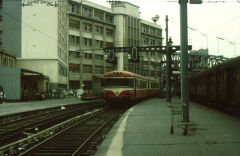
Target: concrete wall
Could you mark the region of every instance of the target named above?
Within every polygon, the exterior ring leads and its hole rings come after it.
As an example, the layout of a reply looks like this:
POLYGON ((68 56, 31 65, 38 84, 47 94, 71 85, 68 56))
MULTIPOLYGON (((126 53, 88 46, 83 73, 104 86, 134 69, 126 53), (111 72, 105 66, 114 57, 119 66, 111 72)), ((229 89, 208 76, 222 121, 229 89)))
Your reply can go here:
POLYGON ((21 73, 19 68, 12 68, 0 66, 0 85, 4 87, 3 88, 7 97, 7 100, 20 100, 21 96, 21 86, 20 73, 21 73))
POLYGON ((29 6, 23 7, 22 12, 22 20, 25 22, 22 22, 22 58, 41 59, 47 58, 50 59, 57 58, 58 46, 58 32, 57 34, 58 23, 57 8, 55 7, 46 6, 46 4, 34 4, 33 6, 29 6))

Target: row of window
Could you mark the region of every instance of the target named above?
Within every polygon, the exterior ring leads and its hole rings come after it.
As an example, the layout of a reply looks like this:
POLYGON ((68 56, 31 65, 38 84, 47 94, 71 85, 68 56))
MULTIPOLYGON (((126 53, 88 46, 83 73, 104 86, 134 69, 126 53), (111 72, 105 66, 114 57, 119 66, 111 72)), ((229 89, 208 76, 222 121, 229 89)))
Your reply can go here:
MULTIPOLYGON (((69 35, 69 44, 80 44, 80 38, 79 36, 69 35)), ((82 45, 87 46, 92 46, 93 42, 93 40, 89 38, 82 37, 82 45)), ((100 40, 95 40, 95 47, 99 48, 103 48, 104 44, 104 42, 100 40)))
MULTIPOLYGON (((71 19, 70 19, 69 23, 69 27, 71 28, 80 29, 80 21, 75 20, 71 19)), ((92 29, 93 25, 88 23, 83 22, 83 31, 88 32, 92 32, 92 29)), ((98 25, 94 25, 94 32, 97 34, 102 35, 104 31, 103 27, 98 25)), ((105 30, 106 36, 113 36, 113 29, 106 28, 105 30)))
MULTIPOLYGON (((69 56, 72 57, 79 57, 77 58, 83 57, 85 59, 92 59, 92 55, 94 54, 90 53, 82 53, 82 54, 81 56, 81 52, 73 51, 69 51, 69 56)), ((94 60, 104 61, 102 60, 104 60, 104 56, 100 54, 95 54, 94 56, 94 60)))
POLYGON ((161 44, 161 40, 158 40, 150 39, 146 37, 142 37, 142 43, 143 45, 147 45, 156 46, 154 45, 160 46, 161 44))
POLYGON ((155 36, 157 36, 161 37, 162 34, 162 30, 160 29, 155 28, 144 24, 142 24, 142 32, 155 36))
POLYGON ((14 67, 15 65, 15 58, 8 56, 4 55, 0 55, 0 65, 8 67, 14 67))
MULTIPOLYGON (((90 7, 84 6, 82 6, 82 11, 80 11, 81 6, 79 5, 81 4, 74 3, 70 3, 69 6, 69 11, 76 14, 80 14, 86 17, 94 18, 98 20, 104 20, 104 12, 100 10, 94 9, 90 7)), ((106 13, 105 16, 105 21, 111 23, 113 23, 113 15, 106 13)))
MULTIPOLYGON (((72 72, 76 73, 80 73, 80 64, 76 64, 70 63, 69 66, 69 71, 72 72)), ((93 68, 92 65, 83 65, 83 73, 93 74, 92 71, 93 68)), ((104 71, 104 67, 102 66, 95 66, 94 70, 94 74, 103 74, 104 71)), ((107 66, 106 68, 106 72, 109 72, 113 70, 113 67, 109 67, 107 66)))
POLYGON ((147 81, 145 80, 140 80, 136 79, 136 86, 137 90, 138 88, 142 89, 147 88, 147 81))
POLYGON ((150 82, 151 89, 152 88, 159 88, 159 83, 154 82, 150 82))

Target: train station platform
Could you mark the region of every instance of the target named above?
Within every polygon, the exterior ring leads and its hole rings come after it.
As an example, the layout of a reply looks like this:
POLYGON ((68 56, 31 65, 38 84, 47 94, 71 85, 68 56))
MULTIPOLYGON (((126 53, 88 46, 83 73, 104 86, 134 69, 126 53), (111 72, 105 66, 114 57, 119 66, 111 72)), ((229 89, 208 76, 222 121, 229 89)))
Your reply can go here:
POLYGON ((8 103, 4 103, 0 104, 0 116, 8 115, 17 113, 30 111, 34 110, 38 110, 52 107, 68 105, 73 104, 77 104, 82 103, 87 101, 83 101, 80 99, 75 98, 77 97, 69 97, 71 98, 57 99, 51 99, 39 101, 30 101, 24 102, 8 103))
MULTIPOLYGON (((186 136, 183 135, 183 128, 174 127, 174 134, 170 134, 171 110, 165 99, 154 98, 142 102, 136 105, 125 113, 109 132, 95 154, 97 156, 227 156, 240 156, 240 119, 192 102, 189 102, 190 118, 190 125, 189 130, 186 136)), ((177 102, 181 100, 174 97, 173 102, 177 102)))

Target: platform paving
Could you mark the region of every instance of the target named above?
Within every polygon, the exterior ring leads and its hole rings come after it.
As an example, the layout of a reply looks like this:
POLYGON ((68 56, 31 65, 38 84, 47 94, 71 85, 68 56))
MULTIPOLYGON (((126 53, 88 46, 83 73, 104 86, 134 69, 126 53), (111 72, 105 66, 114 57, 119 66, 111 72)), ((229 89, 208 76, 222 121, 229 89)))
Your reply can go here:
POLYGON ((29 111, 34 110, 42 109, 52 107, 58 106, 62 106, 72 104, 76 104, 84 102, 87 102, 80 99, 75 98, 77 97, 68 97, 70 98, 58 99, 52 99, 37 101, 28 101, 24 102, 6 103, 8 102, 0 104, 0 116, 2 116, 16 113, 29 111))
MULTIPOLYGON (((120 119, 114 126, 99 147, 96 156, 175 156, 240 156, 240 119, 192 102, 190 102, 190 126, 188 134, 185 136, 181 133, 183 132, 182 128, 174 127, 174 134, 170 134, 171 112, 167 102, 163 99, 154 98, 142 102, 134 107, 123 115, 120 119)), ((173 101, 178 103, 181 99, 175 97, 173 101)))

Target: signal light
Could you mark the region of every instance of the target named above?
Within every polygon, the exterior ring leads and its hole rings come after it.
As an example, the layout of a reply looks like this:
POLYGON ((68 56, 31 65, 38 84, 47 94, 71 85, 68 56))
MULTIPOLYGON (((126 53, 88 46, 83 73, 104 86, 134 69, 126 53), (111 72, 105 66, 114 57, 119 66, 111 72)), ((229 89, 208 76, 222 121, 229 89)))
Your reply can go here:
POLYGON ((131 57, 130 61, 134 63, 139 63, 139 55, 137 47, 132 47, 131 53, 131 57))
POLYGON ((105 53, 105 58, 107 62, 115 64, 116 63, 116 59, 115 52, 114 50, 108 50, 106 54, 105 53))

